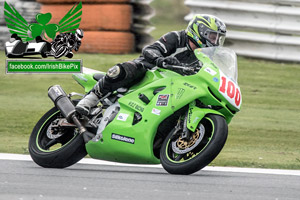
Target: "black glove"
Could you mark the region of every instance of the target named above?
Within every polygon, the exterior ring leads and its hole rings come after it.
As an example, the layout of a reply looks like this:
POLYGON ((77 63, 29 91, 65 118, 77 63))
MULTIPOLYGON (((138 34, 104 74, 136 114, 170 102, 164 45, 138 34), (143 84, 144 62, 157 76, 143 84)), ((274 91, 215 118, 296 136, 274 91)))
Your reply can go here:
POLYGON ((156 60, 156 64, 158 67, 165 68, 165 65, 180 65, 180 64, 179 60, 175 57, 174 57, 168 56, 170 57, 161 57, 156 60))

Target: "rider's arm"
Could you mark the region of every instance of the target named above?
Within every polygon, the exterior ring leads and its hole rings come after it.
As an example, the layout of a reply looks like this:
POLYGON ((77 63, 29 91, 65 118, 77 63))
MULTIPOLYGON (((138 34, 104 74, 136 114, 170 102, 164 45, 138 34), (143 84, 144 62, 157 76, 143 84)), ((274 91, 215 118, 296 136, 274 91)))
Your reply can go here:
POLYGON ((178 46, 180 41, 180 37, 178 33, 178 32, 173 31, 175 32, 170 32, 161 37, 159 40, 152 44, 145 47, 142 52, 143 55, 146 60, 147 61, 152 64, 158 64, 156 63, 159 57, 160 58, 169 56, 175 52, 178 46))

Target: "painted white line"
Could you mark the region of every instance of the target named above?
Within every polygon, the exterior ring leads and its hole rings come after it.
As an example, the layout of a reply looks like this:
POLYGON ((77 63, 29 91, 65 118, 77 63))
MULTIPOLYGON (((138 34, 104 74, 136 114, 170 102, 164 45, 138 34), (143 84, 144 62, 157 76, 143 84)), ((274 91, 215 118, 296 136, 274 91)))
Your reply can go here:
MULTIPOLYGON (((208 166, 204 168, 201 170, 206 171, 228 172, 249 173, 264 174, 281 175, 285 175, 300 176, 300 170, 288 170, 272 169, 250 168, 227 167, 216 167, 208 166)), ((83 164, 103 165, 116 166, 136 167, 155 168, 162 168, 162 166, 160 165, 148 165, 130 164, 126 164, 114 162, 105 161, 88 158, 84 158, 78 163, 83 164)), ((0 153, 0 160, 8 160, 27 161, 32 161, 30 155, 12 154, 0 153)))

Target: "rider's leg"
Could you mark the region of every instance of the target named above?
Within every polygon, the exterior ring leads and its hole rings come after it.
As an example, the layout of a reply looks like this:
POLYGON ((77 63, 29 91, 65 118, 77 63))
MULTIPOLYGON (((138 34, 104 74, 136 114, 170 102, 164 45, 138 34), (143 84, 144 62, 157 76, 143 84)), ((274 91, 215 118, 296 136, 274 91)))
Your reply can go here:
POLYGON ((99 80, 98 82, 90 92, 77 104, 76 108, 77 112, 78 112, 84 115, 88 115, 91 108, 95 106, 99 103, 99 99, 104 96, 108 93, 116 90, 122 87, 129 87, 135 83, 143 77, 146 71, 146 70, 142 64, 130 61, 131 62, 127 62, 120 64, 118 64, 110 68, 107 72, 106 76, 99 80))

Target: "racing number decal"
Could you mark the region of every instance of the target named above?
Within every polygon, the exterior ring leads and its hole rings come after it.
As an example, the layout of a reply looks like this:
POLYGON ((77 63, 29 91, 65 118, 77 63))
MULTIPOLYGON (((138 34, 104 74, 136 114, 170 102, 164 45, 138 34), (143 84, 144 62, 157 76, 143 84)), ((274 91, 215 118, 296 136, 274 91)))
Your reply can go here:
POLYGON ((236 90, 235 102, 237 106, 240 106, 241 100, 241 96, 240 91, 237 87, 236 90))
POLYGON ((235 83, 230 80, 228 80, 225 76, 221 76, 221 84, 219 90, 227 100, 229 100, 230 103, 234 105, 238 108, 239 108, 241 101, 241 95, 239 87, 237 87, 235 83))

